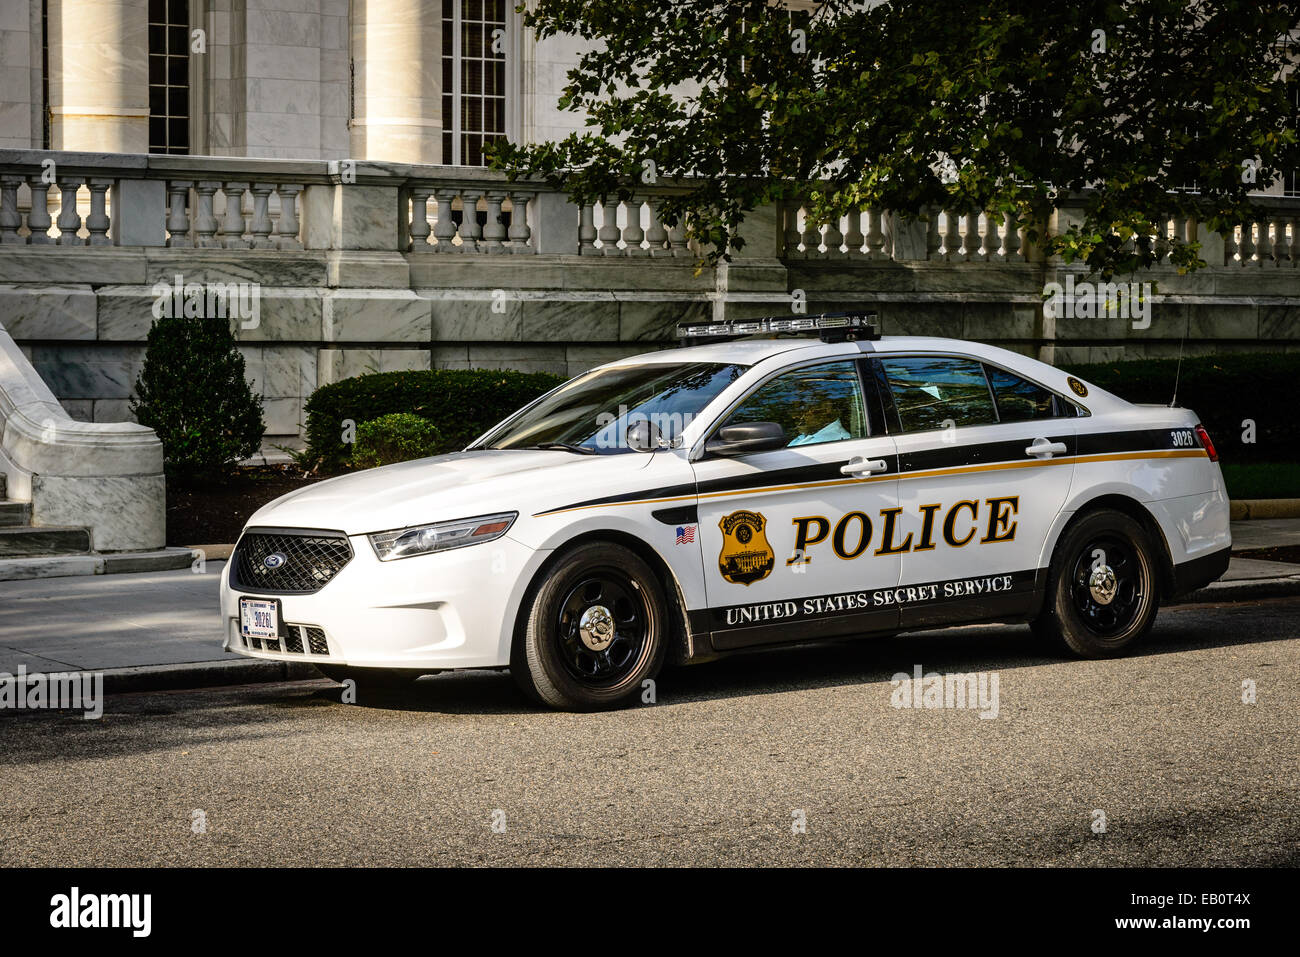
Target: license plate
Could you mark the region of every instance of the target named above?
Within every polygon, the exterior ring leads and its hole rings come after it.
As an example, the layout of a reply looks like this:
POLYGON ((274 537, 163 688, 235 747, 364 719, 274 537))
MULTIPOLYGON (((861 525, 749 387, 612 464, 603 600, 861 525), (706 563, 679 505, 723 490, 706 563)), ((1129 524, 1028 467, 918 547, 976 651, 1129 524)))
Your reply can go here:
POLYGON ((278 602, 271 600, 261 600, 240 598, 241 632, 243 636, 261 639, 279 639, 279 613, 278 602))

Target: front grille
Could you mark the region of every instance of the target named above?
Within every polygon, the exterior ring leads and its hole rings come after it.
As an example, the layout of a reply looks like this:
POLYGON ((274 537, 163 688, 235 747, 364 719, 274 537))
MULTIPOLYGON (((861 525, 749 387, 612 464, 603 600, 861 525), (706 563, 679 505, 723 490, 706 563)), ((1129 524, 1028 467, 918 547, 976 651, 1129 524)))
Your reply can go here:
POLYGON ((306 532, 248 532, 240 539, 234 561, 234 584, 240 588, 256 591, 284 593, 311 593, 320 590, 352 559, 353 553, 347 538, 341 534, 306 532), (265 560, 274 555, 284 556, 276 567, 268 567, 265 560))
POLYGON ((278 639, 262 639, 241 635, 240 639, 246 648, 256 651, 277 652, 324 657, 330 656, 329 645, 323 630, 316 626, 285 623, 285 635, 278 639))
POLYGON ((318 628, 306 627, 305 630, 311 655, 329 655, 329 650, 324 631, 318 628))

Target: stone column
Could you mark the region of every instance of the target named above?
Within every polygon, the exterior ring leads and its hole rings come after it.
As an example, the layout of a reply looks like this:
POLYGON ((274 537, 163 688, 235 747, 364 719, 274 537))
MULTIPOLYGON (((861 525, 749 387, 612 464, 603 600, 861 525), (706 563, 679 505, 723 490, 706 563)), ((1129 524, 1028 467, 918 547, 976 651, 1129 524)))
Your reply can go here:
POLYGON ((148 151, 148 67, 147 0, 49 0, 48 10, 51 130, 51 147, 57 150, 141 153, 148 151))
POLYGON ((442 162, 442 133, 442 43, 441 4, 420 0, 358 0, 352 4, 351 38, 354 73, 355 116, 352 122, 351 141, 354 159, 433 165, 442 162))

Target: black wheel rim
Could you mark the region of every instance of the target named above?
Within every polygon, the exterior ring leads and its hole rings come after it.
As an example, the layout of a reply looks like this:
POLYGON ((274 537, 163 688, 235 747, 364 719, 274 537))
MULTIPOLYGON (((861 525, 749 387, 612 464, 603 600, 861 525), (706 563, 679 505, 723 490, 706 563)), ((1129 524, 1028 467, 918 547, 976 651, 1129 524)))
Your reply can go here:
POLYGON ((1146 604, 1149 590, 1147 566, 1132 543, 1118 536, 1099 536, 1088 543, 1079 553, 1072 569, 1071 594, 1074 606, 1086 628, 1099 639, 1121 639, 1138 618, 1146 604))
POLYGON ((612 569, 597 569, 585 573, 567 593, 559 607, 556 624, 561 659, 567 673, 585 686, 598 688, 618 685, 638 667, 647 644, 650 626, 648 605, 642 591, 626 576, 612 569))

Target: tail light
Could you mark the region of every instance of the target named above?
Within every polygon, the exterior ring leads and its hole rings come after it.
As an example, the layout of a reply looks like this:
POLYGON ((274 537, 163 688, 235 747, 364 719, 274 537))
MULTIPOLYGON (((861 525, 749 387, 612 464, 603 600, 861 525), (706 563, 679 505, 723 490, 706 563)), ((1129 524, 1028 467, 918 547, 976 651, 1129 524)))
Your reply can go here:
POLYGON ((1193 429, 1202 447, 1207 453, 1211 462, 1218 462, 1218 457, 1214 444, 1208 432, 1199 422, 1193 429))

